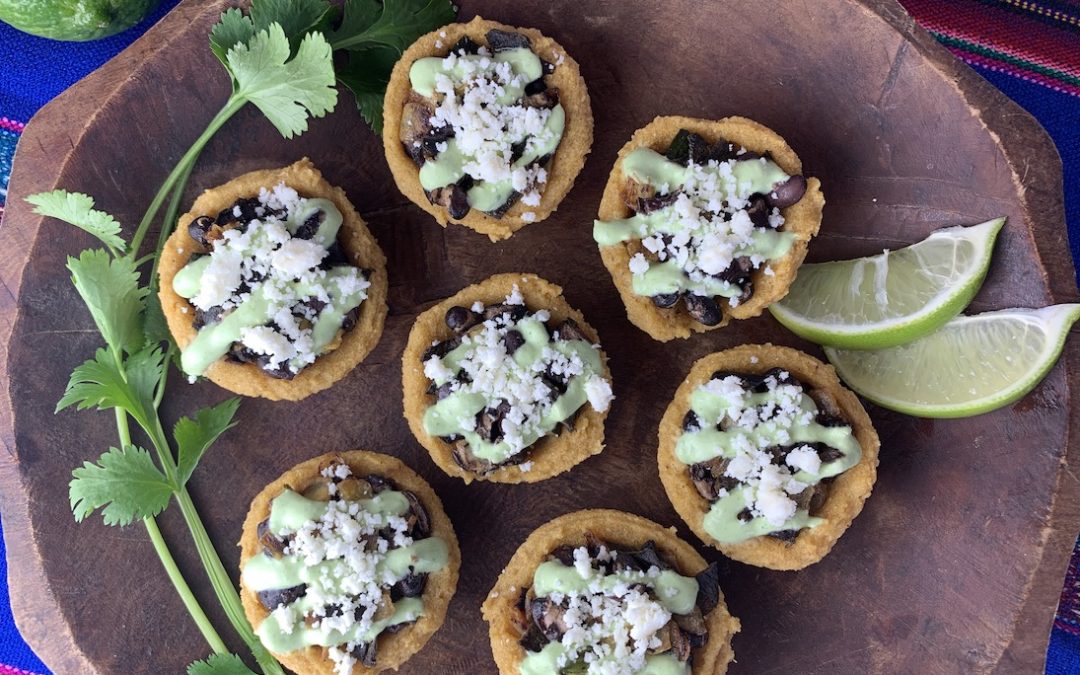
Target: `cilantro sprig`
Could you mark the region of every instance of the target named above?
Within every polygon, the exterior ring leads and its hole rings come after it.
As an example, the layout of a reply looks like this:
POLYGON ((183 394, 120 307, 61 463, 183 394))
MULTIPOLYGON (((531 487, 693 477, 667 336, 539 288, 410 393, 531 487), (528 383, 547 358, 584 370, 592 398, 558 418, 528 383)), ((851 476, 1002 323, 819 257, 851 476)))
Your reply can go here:
POLYGON ((99 511, 106 525, 126 526, 141 520, 174 588, 214 653, 208 659, 190 664, 188 675, 254 675, 237 655, 231 654, 190 589, 154 519, 174 501, 180 509, 213 590, 232 625, 266 675, 284 675, 280 665, 259 642, 245 616, 236 589, 218 555, 186 487, 201 458, 235 423, 240 400, 231 398, 176 421, 170 438, 158 411, 166 392, 170 364, 177 354, 156 293, 158 257, 176 221, 186 184, 204 147, 235 114, 249 103, 259 109, 286 140, 307 131, 309 120, 332 112, 338 102, 337 82, 352 90, 361 114, 377 133, 381 130, 383 96, 392 68, 404 49, 419 36, 453 20, 456 10, 448 0, 346 0, 342 10, 325 0, 252 0, 249 12, 228 9, 211 31, 210 46, 232 80, 231 94, 155 193, 129 242, 124 240, 120 221, 96 207, 91 196, 59 189, 27 197, 37 213, 66 222, 96 237, 106 248, 86 250, 66 262, 72 281, 106 345, 74 370, 56 410, 113 410, 119 443, 73 471, 68 494, 75 520, 82 521, 99 511), (165 207, 154 251, 138 259, 145 237, 165 207), (133 419, 149 443, 134 444, 129 421, 133 419), (140 268, 149 260, 151 264, 147 284, 140 268))

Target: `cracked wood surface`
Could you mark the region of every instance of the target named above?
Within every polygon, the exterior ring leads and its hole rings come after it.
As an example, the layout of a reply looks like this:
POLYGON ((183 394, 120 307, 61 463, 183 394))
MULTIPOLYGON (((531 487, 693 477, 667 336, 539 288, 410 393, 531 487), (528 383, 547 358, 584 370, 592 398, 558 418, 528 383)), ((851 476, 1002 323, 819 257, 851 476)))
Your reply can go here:
MULTIPOLYGON (((582 507, 619 507, 676 526, 694 544, 663 495, 655 470, 656 429, 664 407, 693 360, 711 351, 745 342, 769 340, 821 353, 783 330, 766 315, 689 341, 659 345, 631 327, 591 240, 591 224, 611 162, 628 135, 658 114, 749 115, 782 133, 823 183, 827 201, 822 235, 810 249, 811 261, 861 255, 919 240, 936 227, 1009 215, 989 277, 973 310, 1076 300, 1076 288, 1065 236, 1059 163, 1049 140, 1032 119, 941 48, 890 0, 823 0, 805 3, 604 1, 503 3, 465 0, 461 18, 478 13, 512 24, 534 26, 558 39, 581 62, 597 120, 595 147, 576 186, 554 217, 496 245, 462 228, 443 230, 398 195, 375 140, 344 93, 338 111, 295 141, 283 142, 256 110, 243 110, 206 149, 185 198, 246 171, 310 156, 332 182, 345 188, 388 254, 391 312, 382 341, 366 362, 332 389, 298 404, 245 401, 239 424, 207 457, 191 488, 226 565, 235 565, 240 527, 250 497, 287 467, 323 451, 361 447, 397 454, 433 483, 456 526, 464 553, 461 583, 446 625, 403 672, 494 673, 478 605, 514 549, 533 528, 555 516, 582 507), (557 283, 597 329, 612 360, 616 394, 605 452, 561 477, 533 486, 463 485, 440 474, 409 434, 400 412, 400 353, 413 317, 431 303, 494 272, 531 270, 557 283)), ((90 192, 102 207, 132 225, 164 176, 228 95, 228 79, 206 47, 206 32, 225 3, 187 1, 119 57, 41 111, 21 138, 0 238, 0 362, 6 386, 0 400, 0 490, 15 618, 31 644, 58 673, 174 673, 207 651, 167 582, 141 528, 118 529, 72 521, 65 491, 70 470, 116 441, 111 414, 51 413, 72 367, 91 355, 99 340, 63 269, 64 257, 92 244, 89 237, 32 215, 22 196, 56 187, 90 192)), ((1080 364, 1080 349, 1074 345, 1038 390, 1008 409, 968 421, 917 420, 870 407, 883 442, 879 484, 861 516, 825 561, 803 572, 783 575, 721 560, 728 604, 743 623, 731 672, 1029 672, 1040 670, 1061 580, 1079 523, 1080 485, 1067 463, 1077 444, 1067 421, 1080 412, 1069 390, 1080 364)), ((159 520, 185 574, 227 640, 231 638, 177 514, 171 511, 159 520)), ((164 410, 167 421, 226 395, 209 383, 186 387, 175 381, 164 410)))

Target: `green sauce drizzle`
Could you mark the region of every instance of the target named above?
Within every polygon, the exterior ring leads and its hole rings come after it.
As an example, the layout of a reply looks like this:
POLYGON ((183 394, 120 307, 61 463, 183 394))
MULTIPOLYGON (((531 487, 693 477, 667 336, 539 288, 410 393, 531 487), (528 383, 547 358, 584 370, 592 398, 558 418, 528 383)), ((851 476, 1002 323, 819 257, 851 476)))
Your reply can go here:
MULTIPOLYGON (((616 572, 604 575, 600 581, 601 590, 610 590, 621 584, 641 584, 653 589, 656 601, 673 614, 687 614, 693 611, 696 604, 699 585, 695 578, 683 576, 671 570, 662 570, 655 578, 639 573, 616 572)), ((593 578, 584 579, 575 567, 567 566, 556 560, 549 560, 539 565, 534 574, 533 590, 536 597, 547 597, 554 593, 585 593, 590 591, 593 578)))
MULTIPOLYGON (((646 296, 686 291, 705 296, 738 297, 743 291, 738 286, 710 276, 692 280, 679 264, 670 259, 662 262, 651 261, 647 273, 633 275, 632 284, 635 293, 646 296)), ((628 218, 609 221, 594 220, 593 236, 598 245, 607 246, 655 235, 676 235, 693 229, 693 224, 678 214, 673 203, 647 214, 638 213, 628 218)), ((663 195, 680 190, 691 176, 691 168, 677 163, 648 148, 637 148, 622 161, 623 174, 637 182, 656 187, 663 195)), ((729 162, 729 166, 738 186, 737 196, 744 198, 757 193, 765 194, 790 177, 772 161, 759 158, 729 162)), ((751 235, 751 242, 736 249, 732 257, 757 256, 767 260, 780 258, 788 252, 795 240, 795 233, 755 227, 751 235)), ((698 170, 721 176, 719 166, 699 166, 698 170)), ((726 188, 723 181, 719 181, 721 192, 718 199, 725 200, 733 196, 726 188)))
MULTIPOLYGON (((603 373, 603 366, 598 350, 584 340, 551 340, 544 324, 532 316, 527 316, 506 329, 517 329, 525 339, 525 343, 513 354, 514 363, 526 369, 541 361, 545 347, 569 357, 576 355, 584 365, 582 374, 568 378, 566 391, 555 399, 538 422, 523 429, 522 437, 523 447, 527 447, 552 431, 559 423, 568 418, 588 401, 585 384, 589 377, 603 373)), ((494 443, 486 440, 473 430, 471 424, 477 414, 493 403, 492 398, 484 393, 456 391, 425 410, 422 423, 426 432, 434 436, 460 435, 468 442, 471 452, 476 456, 496 464, 505 462, 520 451, 503 440, 494 443)), ((442 358, 443 363, 453 374, 458 372, 461 362, 475 353, 477 346, 473 343, 460 345, 442 358)), ((452 378, 435 379, 437 387, 444 384, 452 378)))
MULTIPOLYGON (((760 424, 749 430, 736 427, 724 432, 707 425, 697 431, 685 431, 677 440, 675 453, 680 462, 690 465, 721 457, 733 458, 738 454, 736 447, 748 440, 752 447, 787 446, 803 444, 822 443, 843 453, 841 457, 829 462, 823 462, 816 473, 800 470, 793 473, 793 479, 813 486, 826 478, 837 476, 858 464, 861 458, 861 448, 850 426, 824 426, 815 422, 788 426, 760 424)), ((810 515, 806 509, 800 509, 779 527, 760 516, 743 523, 737 515, 750 505, 753 492, 749 486, 741 484, 712 504, 703 521, 704 529, 719 542, 735 543, 774 532, 817 526, 825 521, 810 515)), ((691 408, 700 420, 717 420, 735 403, 718 394, 700 387, 691 394, 691 408)), ((745 408, 755 407, 780 400, 778 394, 774 392, 745 393, 745 408)), ((817 405, 804 391, 800 396, 799 407, 804 411, 817 413, 817 405)))
MULTIPOLYGON (((569 650, 559 642, 548 643, 540 652, 528 652, 519 667, 521 675, 560 675, 564 668, 558 666, 559 659, 569 650)), ((646 655, 644 668, 637 671, 636 675, 688 675, 692 672, 689 663, 680 661, 669 653, 646 655)))
MULTIPOLYGON (((394 603, 394 612, 362 631, 359 624, 346 631, 307 628, 302 617, 322 606, 309 593, 289 605, 298 618, 292 626, 283 626, 277 614, 272 613, 258 627, 256 631, 264 645, 274 652, 287 652, 313 645, 334 646, 351 642, 362 643, 373 641, 383 630, 393 625, 414 621, 424 612, 421 598, 403 598, 394 603)), ((349 568, 341 558, 328 559, 309 566, 302 559, 289 555, 278 558, 261 552, 247 561, 241 572, 246 587, 255 592, 289 588, 303 584, 318 585, 324 596, 342 592, 342 584, 348 581, 349 568)), ((376 566, 375 576, 382 585, 389 586, 412 573, 433 573, 448 565, 448 548, 446 542, 436 536, 412 541, 410 545, 389 549, 376 566)), ((329 503, 308 499, 287 488, 272 501, 269 527, 271 532, 280 536, 296 531, 307 523, 320 519, 328 511, 329 503)), ((402 492, 385 490, 371 498, 354 501, 362 511, 381 516, 399 516, 409 511, 409 501, 402 492)))
MULTIPOLYGON (((528 48, 524 47, 497 52, 492 55, 455 55, 451 58, 429 57, 416 60, 409 71, 412 90, 429 99, 436 95, 435 84, 438 76, 447 76, 457 85, 463 85, 474 69, 484 72, 490 70, 491 64, 508 63, 517 77, 502 85, 502 92, 496 99, 499 105, 512 105, 525 95, 525 85, 543 76, 543 68, 540 58, 528 48)), ((475 155, 462 151, 456 137, 446 140, 446 149, 420 167, 419 176, 422 187, 428 191, 455 184, 467 174, 466 166, 476 161, 475 155)), ((512 169, 523 169, 537 160, 555 152, 561 140, 565 126, 565 111, 560 104, 552 108, 541 132, 526 139, 523 154, 510 165, 512 169)), ((511 179, 494 182, 479 180, 466 192, 470 207, 486 212, 495 211, 509 199, 515 191, 511 179)))
MULTIPOLYGON (((623 571, 609 573, 599 577, 595 573, 584 579, 575 567, 565 565, 557 560, 549 560, 539 565, 534 573, 532 591, 536 598, 549 597, 554 594, 586 594, 613 590, 621 586, 641 584, 650 588, 656 601, 672 614, 689 614, 696 606, 699 585, 696 579, 681 575, 671 570, 665 570, 652 577, 647 574, 623 571)), ((520 665, 520 675, 558 675, 567 669, 567 665, 559 666, 560 660, 574 658, 575 654, 559 641, 548 643, 540 652, 528 652, 520 665)), ((688 675, 691 669, 689 663, 681 662, 670 653, 646 654, 643 668, 636 671, 636 675, 688 675)), ((618 662, 612 655, 601 659, 595 663, 618 662)))
MULTIPOLYGON (((245 330, 265 325, 271 321, 276 310, 266 297, 261 283, 253 289, 247 299, 216 323, 205 326, 199 330, 196 337, 181 353, 181 367, 188 376, 201 376, 210 365, 225 355, 233 343, 240 340, 245 330)), ((312 353, 319 354, 335 339, 346 315, 366 299, 366 291, 343 293, 336 280, 343 279, 355 274, 355 267, 339 266, 326 271, 325 277, 319 284, 329 296, 330 302, 318 314, 312 328, 312 353)), ((341 214, 330 200, 313 198, 303 200, 300 207, 288 215, 285 225, 291 234, 313 213, 322 210, 326 217, 311 240, 326 248, 335 241, 342 222, 341 214)), ((204 256, 191 261, 177 273, 173 280, 173 290, 184 299, 192 299, 202 288, 204 272, 211 261, 211 256, 204 256)), ((314 285, 300 280, 294 280, 286 284, 298 297, 314 295, 314 285)), ((289 362, 298 369, 306 365, 299 356, 289 362)))

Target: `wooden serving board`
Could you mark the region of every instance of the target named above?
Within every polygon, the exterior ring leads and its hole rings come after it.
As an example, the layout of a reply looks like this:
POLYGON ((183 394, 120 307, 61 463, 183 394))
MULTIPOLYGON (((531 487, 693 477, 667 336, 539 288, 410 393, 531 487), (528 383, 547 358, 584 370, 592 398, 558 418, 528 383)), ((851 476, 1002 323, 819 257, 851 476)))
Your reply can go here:
MULTIPOLYGON (((941 48, 891 0, 824 0, 796 3, 670 1, 465 0, 461 14, 535 27, 559 40, 582 64, 597 119, 594 150, 574 189, 554 216, 499 245, 457 226, 444 231, 394 189, 378 141, 360 120, 349 97, 299 139, 285 143, 255 109, 244 110, 215 138, 197 167, 187 197, 251 169, 281 165, 309 155, 333 183, 343 187, 371 225, 389 259, 391 313, 381 342, 365 363, 330 390, 296 404, 245 400, 238 425, 212 450, 193 479, 192 492, 227 565, 236 566, 241 522, 253 494, 291 465, 326 451, 361 447, 398 455, 430 480, 445 502, 465 552, 461 580, 445 626, 403 670, 409 673, 494 673, 479 604, 513 551, 531 530, 555 516, 583 507, 617 507, 672 525, 698 546, 665 499, 655 468, 656 431, 663 409, 696 357, 736 344, 769 340, 821 353, 785 331, 767 315, 694 339, 660 345, 630 325, 591 238, 591 223, 618 147, 656 114, 747 115, 781 132, 802 157, 807 173, 821 178, 828 201, 821 235, 810 246, 811 261, 867 254, 917 241, 935 228, 1009 215, 990 274, 973 310, 1075 301, 1077 295, 1064 227, 1060 164, 1050 141, 1035 121, 941 48), (413 317, 433 302, 497 271, 532 271, 566 287, 566 296, 598 330, 611 360, 617 398, 608 421, 607 450, 567 474, 534 486, 465 485, 440 473, 411 436, 401 415, 400 356, 413 317)), ((0 248, 3 440, 0 485, 14 612, 24 635, 47 663, 59 673, 177 673, 208 650, 168 583, 141 526, 120 529, 73 521, 66 498, 70 471, 116 442, 112 414, 52 412, 72 368, 90 356, 100 341, 63 268, 64 258, 95 242, 66 226, 32 215, 22 197, 57 187, 88 192, 126 223, 134 223, 166 173, 226 98, 229 80, 207 47, 207 32, 226 2, 186 1, 127 51, 45 108, 27 127, 17 154, 0 248)), ((1080 342, 1073 340, 1064 359, 1037 390, 1014 406, 969 420, 927 422, 869 407, 883 442, 878 484, 863 513, 825 561, 799 573, 772 572, 721 560, 727 603, 742 623, 731 673, 1015 673, 1040 671, 1065 565, 1080 523, 1080 486, 1068 463, 1080 459, 1069 417, 1080 418, 1070 387, 1080 367, 1080 342)), ((184 572, 223 634, 232 639, 174 507, 159 519, 184 572)), ((185 386, 175 377, 163 411, 169 420, 227 396, 211 383, 185 386)))

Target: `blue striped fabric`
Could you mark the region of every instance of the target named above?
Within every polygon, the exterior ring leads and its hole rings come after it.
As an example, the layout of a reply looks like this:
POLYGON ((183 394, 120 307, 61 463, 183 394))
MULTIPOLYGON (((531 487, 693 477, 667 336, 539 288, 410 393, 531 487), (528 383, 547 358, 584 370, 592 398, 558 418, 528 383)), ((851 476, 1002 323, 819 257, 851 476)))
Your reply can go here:
MULTIPOLYGON (((0 184, 0 209, 6 196, 6 184, 17 135, 3 124, 5 119, 24 123, 42 105, 126 46, 178 1, 165 0, 152 17, 139 26, 125 33, 99 42, 86 44, 62 44, 25 35, 0 22, 0 184)), ((1064 163, 1067 222, 1074 261, 1080 261, 1080 108, 1080 98, 989 68, 976 66, 977 71, 1036 117, 1055 140, 1064 163)), ((21 639, 14 625, 7 597, 5 560, 0 544, 0 662, 33 673, 49 672, 21 639)), ((1050 675, 1080 675, 1080 625, 1073 616, 1060 616, 1052 634, 1045 670, 1050 675)), ((1080 588, 1074 584, 1063 589, 1063 607, 1080 607, 1080 588)), ((1079 548, 1074 554, 1074 569, 1080 559, 1079 548)), ((0 675, 9 673, 0 665, 0 675)))

